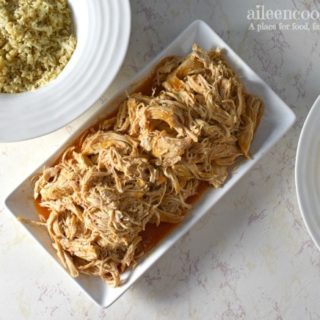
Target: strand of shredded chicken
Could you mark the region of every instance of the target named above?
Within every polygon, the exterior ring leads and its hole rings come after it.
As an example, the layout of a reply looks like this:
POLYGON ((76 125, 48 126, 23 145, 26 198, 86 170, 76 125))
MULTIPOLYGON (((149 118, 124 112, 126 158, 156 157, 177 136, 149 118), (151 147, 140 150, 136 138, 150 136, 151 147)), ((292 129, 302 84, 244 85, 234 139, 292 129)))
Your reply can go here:
POLYGON ((249 158, 249 151, 252 140, 263 111, 263 104, 260 99, 247 93, 244 87, 219 50, 204 51, 194 44, 192 53, 184 59, 175 57, 167 59, 158 67, 154 83, 157 89, 151 97, 134 92, 120 106, 117 115, 102 122, 98 129, 91 129, 82 138, 79 147, 69 147, 57 164, 44 170, 35 180, 34 197, 40 201, 40 205, 49 209, 50 215, 45 224, 61 262, 73 277, 77 277, 81 273, 99 276, 114 286, 121 285, 121 273, 129 267, 134 266, 143 253, 141 233, 149 224, 180 223, 189 207, 188 198, 196 193, 200 182, 206 182, 214 188, 222 187, 231 168, 239 157, 249 158))

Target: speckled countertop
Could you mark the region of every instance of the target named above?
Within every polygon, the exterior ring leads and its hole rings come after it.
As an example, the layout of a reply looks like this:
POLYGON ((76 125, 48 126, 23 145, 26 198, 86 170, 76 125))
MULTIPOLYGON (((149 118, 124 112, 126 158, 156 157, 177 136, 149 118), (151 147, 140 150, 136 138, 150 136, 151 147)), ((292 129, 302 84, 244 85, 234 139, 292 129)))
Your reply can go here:
MULTIPOLYGON (((320 319, 320 254, 308 236, 298 209, 294 181, 294 165, 297 142, 303 122, 314 100, 320 92, 320 31, 249 31, 248 10, 255 8, 256 2, 252 0, 235 1, 227 0, 132 0, 132 32, 130 46, 123 68, 112 86, 106 94, 111 94, 124 79, 131 76, 171 41, 194 19, 203 19, 291 106, 298 118, 296 125, 248 175, 148 272, 130 290, 108 309, 104 310, 94 305, 71 282, 65 283, 63 275, 55 271, 57 266, 37 247, 32 239, 4 212, 3 199, 13 187, 51 154, 98 106, 94 107, 79 119, 57 132, 35 140, 11 144, 0 144, 0 319, 8 320, 33 319, 220 319, 320 319)), ((266 8, 277 9, 320 10, 320 2, 311 0, 288 0, 280 1, 265 1, 266 8)))

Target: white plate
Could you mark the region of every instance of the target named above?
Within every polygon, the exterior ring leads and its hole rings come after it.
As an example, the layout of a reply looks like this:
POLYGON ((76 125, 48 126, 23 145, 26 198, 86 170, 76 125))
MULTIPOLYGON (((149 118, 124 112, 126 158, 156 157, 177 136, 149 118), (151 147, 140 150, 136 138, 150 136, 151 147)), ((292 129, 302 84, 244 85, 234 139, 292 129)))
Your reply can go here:
POLYGON ((130 5, 128 0, 68 0, 73 12, 77 38, 77 47, 69 62, 59 76, 46 86, 31 92, 16 94, 0 94, 0 142, 19 141, 44 135, 64 126, 79 116, 98 100, 102 94, 111 83, 118 72, 126 53, 129 41, 131 25, 130 5))
POLYGON ((301 132, 297 150, 296 161, 296 169, 295 173, 296 181, 296 188, 300 210, 306 226, 311 237, 320 250, 320 131, 320 96, 319 96, 312 107, 304 124, 301 132))
MULTIPOLYGON (((252 148, 253 160, 245 162, 238 168, 227 182, 223 188, 208 191, 187 216, 185 220, 148 255, 144 258, 132 272, 125 274, 128 278, 126 283, 118 288, 111 288, 99 279, 82 276, 71 281, 77 282, 91 298, 102 306, 108 306, 122 294, 183 235, 224 195, 228 192, 235 183, 256 164, 259 159, 280 139, 295 121, 295 116, 289 108, 255 72, 242 61, 240 57, 206 24, 201 21, 195 21, 166 48, 141 72, 129 83, 134 83, 144 78, 162 57, 173 55, 185 55, 191 52, 192 43, 198 43, 202 48, 209 49, 215 47, 225 48, 228 60, 239 73, 249 91, 262 98, 265 104, 265 113, 256 134, 252 148)), ((22 215, 27 218, 33 218, 37 217, 32 200, 32 187, 29 177, 16 188, 6 200, 6 206, 15 216, 22 215)), ((66 142, 53 156, 40 166, 49 165, 57 158, 60 152, 86 128, 96 121, 101 116, 114 110, 117 98, 108 103, 108 107, 99 111, 66 142)), ((30 225, 24 226, 52 256, 57 261, 55 253, 52 248, 46 231, 30 225)), ((132 89, 127 85, 121 92, 132 89)), ((71 278, 66 272, 66 277, 71 278)))

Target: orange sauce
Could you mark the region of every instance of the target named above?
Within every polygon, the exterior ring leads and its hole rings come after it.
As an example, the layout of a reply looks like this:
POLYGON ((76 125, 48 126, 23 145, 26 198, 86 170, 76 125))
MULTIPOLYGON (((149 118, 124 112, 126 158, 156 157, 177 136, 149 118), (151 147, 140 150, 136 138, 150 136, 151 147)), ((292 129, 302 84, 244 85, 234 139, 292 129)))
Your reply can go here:
POLYGON ((189 204, 193 204, 199 200, 201 196, 206 192, 209 187, 209 184, 207 182, 201 181, 200 182, 198 186, 197 191, 194 195, 193 195, 188 198, 186 202, 189 204))
MULTIPOLYGON (((151 250, 176 228, 180 224, 172 224, 163 222, 157 226, 154 224, 148 224, 145 230, 140 233, 142 239, 142 243, 144 252, 147 252, 151 250)), ((168 59, 171 57, 167 57, 162 60, 155 68, 148 77, 143 80, 136 88, 133 92, 138 92, 147 95, 151 96, 153 90, 158 93, 161 89, 161 87, 155 87, 155 80, 157 69, 168 59)), ((196 194, 192 196, 187 199, 187 203, 194 204, 208 188, 208 183, 201 182, 199 186, 196 194)), ((47 208, 41 207, 40 202, 39 198, 34 201, 34 205, 39 216, 40 216, 47 220, 50 215, 50 210, 47 208)), ((76 147, 78 150, 80 146, 80 140, 83 135, 90 130, 90 128, 86 130, 77 138, 70 144, 76 147)), ((91 128, 97 129, 101 121, 101 120, 94 124, 91 128)), ((111 118, 115 116, 118 110, 116 110, 106 118, 111 118)), ((61 154, 57 159, 54 164, 57 164, 61 159, 61 154)), ((106 119, 105 117, 102 121, 106 119)))
POLYGON ((146 225, 146 229, 140 233, 142 240, 143 251, 146 253, 150 251, 152 249, 162 240, 175 229, 177 225, 175 224, 166 223, 162 222, 157 226, 154 224, 148 224, 146 225))
POLYGON ((50 214, 50 210, 48 208, 44 207, 43 208, 40 204, 40 199, 38 198, 34 200, 34 205, 39 216, 40 216, 46 220, 49 218, 50 214))

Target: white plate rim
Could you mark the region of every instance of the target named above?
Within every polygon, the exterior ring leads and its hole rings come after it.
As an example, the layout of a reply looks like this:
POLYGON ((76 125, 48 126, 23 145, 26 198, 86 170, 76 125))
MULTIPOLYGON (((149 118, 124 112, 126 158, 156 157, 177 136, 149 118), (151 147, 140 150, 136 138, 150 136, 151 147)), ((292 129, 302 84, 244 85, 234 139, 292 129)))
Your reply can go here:
MULTIPOLYGON (((50 120, 50 116, 55 117, 60 110, 55 109, 48 115, 41 115, 40 118, 36 112, 29 122, 24 118, 19 119, 21 110, 14 108, 25 98, 27 102, 26 106, 27 110, 27 114, 33 102, 40 104, 45 105, 46 101, 40 100, 46 98, 46 94, 53 92, 58 83, 62 84, 61 78, 65 75, 73 56, 62 71, 57 78, 51 81, 46 85, 34 91, 13 94, 13 99, 7 94, 0 94, 0 107, 5 107, 6 102, 15 109, 6 114, 0 111, 0 142, 8 143, 12 142, 23 141, 43 136, 62 128, 72 121, 78 118, 95 104, 112 83, 119 71, 125 58, 129 45, 131 29, 131 9, 129 0, 80 0, 87 3, 97 12, 98 7, 103 9, 106 13, 107 9, 111 8, 117 12, 119 19, 113 20, 113 29, 118 30, 116 42, 112 56, 114 59, 107 64, 103 64, 103 68, 98 68, 100 78, 105 75, 100 82, 93 83, 96 75, 86 81, 87 84, 94 83, 94 85, 90 86, 91 95, 87 96, 81 101, 71 102, 72 106, 69 111, 63 114, 54 120, 50 120), (27 123, 38 122, 37 126, 32 127, 27 123), (38 99, 38 93, 42 97, 38 99), (102 74, 102 70, 107 71, 102 74)), ((50 107, 59 102, 57 98, 56 102, 51 101, 50 107)), ((72 73, 73 79, 70 75, 69 81, 75 79, 76 75, 72 73)), ((94 43, 98 45, 98 39, 102 40, 97 36, 94 43)), ((99 35, 103 34, 103 26, 101 26, 99 35)), ((102 39, 105 40, 108 36, 104 35, 102 39)), ((75 101, 77 97, 73 95, 75 101)), ((108 14, 103 12, 99 14, 108 14)), ((75 84, 74 88, 78 87, 75 84)), ((97 62, 92 60, 91 62, 97 62)))
POLYGON ((304 167, 312 160, 314 160, 310 158, 309 150, 313 142, 310 136, 314 127, 317 118, 320 122, 320 96, 318 96, 311 108, 303 125, 300 135, 297 148, 295 167, 295 177, 296 191, 299 209, 305 226, 309 235, 316 246, 320 251, 320 237, 318 236, 319 232, 317 232, 316 227, 313 221, 312 221, 315 216, 314 211, 310 208, 310 204, 311 198, 306 195, 310 192, 312 188, 310 185, 310 180, 308 181, 308 177, 305 172, 304 167), (304 190, 306 186, 309 190, 304 190))

